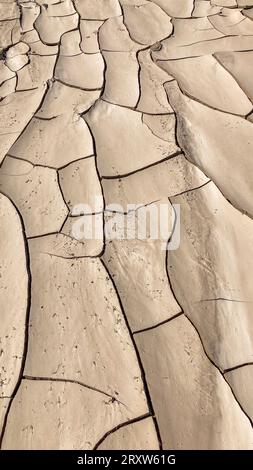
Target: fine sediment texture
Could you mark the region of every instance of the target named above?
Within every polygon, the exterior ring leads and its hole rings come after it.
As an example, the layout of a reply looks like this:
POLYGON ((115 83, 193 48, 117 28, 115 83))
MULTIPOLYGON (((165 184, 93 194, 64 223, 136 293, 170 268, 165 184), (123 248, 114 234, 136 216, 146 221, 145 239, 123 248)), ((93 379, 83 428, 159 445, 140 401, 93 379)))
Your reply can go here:
POLYGON ((253 150, 253 1, 233 0, 12 0, 0 2, 0 294, 1 312, 0 335, 0 449, 80 449, 84 450, 141 449, 253 449, 253 324, 252 319, 253 289, 251 278, 253 267, 253 187, 251 154, 253 150), (151 224, 147 236, 135 230, 145 210, 148 215, 161 214, 170 221, 154 236, 151 224), (95 228, 97 237, 91 236, 89 227, 95 228))

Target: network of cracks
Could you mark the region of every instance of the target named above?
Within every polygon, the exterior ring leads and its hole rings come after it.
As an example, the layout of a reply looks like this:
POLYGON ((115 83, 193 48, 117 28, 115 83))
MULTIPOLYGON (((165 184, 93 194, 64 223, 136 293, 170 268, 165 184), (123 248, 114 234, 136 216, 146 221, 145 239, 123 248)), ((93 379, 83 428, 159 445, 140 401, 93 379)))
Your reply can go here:
MULTIPOLYGON (((14 1, 2 0, 0 4, 0 216, 0 290, 1 312, 0 339, 0 416, 1 449, 253 449, 253 329, 252 314, 253 224, 252 181, 253 123, 253 0, 58 0, 14 1), (98 220, 102 227, 113 217, 109 204, 118 204, 126 217, 129 203, 155 208, 166 201, 171 206, 181 204, 181 237, 179 249, 172 251, 161 250, 161 240, 135 238, 119 240, 97 239, 74 239, 71 227, 78 217, 73 209, 81 202, 91 208, 82 220, 98 220), (100 198, 100 207, 94 204, 96 196, 100 198)), ((173 225, 166 236, 169 243, 173 233, 173 225)))

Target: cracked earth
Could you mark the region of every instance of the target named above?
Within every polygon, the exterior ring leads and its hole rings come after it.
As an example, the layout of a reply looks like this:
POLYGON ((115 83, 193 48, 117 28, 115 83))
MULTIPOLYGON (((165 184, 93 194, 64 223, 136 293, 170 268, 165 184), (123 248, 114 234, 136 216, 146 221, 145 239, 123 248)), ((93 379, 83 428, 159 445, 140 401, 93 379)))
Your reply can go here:
POLYGON ((253 329, 252 314, 253 286, 250 274, 253 270, 253 126, 253 0, 50 0, 22 1, 0 0, 0 163, 0 294, 1 312, 0 335, 0 440, 2 449, 253 449, 253 329), (74 238, 71 229, 76 204, 87 203, 92 208, 86 217, 104 226, 111 213, 105 208, 112 203, 120 204, 125 215, 129 204, 158 205, 163 200, 181 206, 181 241, 178 250, 162 251, 158 240, 127 239, 123 240, 91 239, 84 242, 74 238), (94 205, 94 196, 100 196, 100 206, 94 205))

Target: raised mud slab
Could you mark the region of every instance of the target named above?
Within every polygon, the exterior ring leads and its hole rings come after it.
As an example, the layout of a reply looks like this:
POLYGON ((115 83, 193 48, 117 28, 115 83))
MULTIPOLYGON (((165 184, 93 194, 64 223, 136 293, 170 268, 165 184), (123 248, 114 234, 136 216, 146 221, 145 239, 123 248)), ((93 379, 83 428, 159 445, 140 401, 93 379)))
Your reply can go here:
POLYGON ((253 176, 253 0, 3 0, 0 5, 0 441, 2 449, 108 450, 253 449, 253 317, 253 176), (143 233, 143 217, 151 222, 147 232, 143 233))

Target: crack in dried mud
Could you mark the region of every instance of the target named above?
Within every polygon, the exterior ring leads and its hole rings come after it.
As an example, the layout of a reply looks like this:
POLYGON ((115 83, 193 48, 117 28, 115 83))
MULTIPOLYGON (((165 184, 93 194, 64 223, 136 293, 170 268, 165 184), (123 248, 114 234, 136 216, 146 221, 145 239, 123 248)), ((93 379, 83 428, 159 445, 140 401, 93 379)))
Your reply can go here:
MULTIPOLYGON (((64 0, 53 4, 13 2, 13 11, 4 6, 0 39, 0 101, 1 121, 0 192, 10 203, 22 228, 23 250, 26 261, 27 291, 19 294, 27 299, 25 321, 20 332, 23 354, 19 356, 10 322, 0 335, 0 342, 10 336, 10 354, 1 347, 1 387, 13 385, 13 394, 4 387, 0 398, 7 400, 0 438, 0 448, 34 448, 42 443, 39 434, 44 432, 43 413, 54 416, 51 436, 45 436, 44 448, 55 446, 53 434, 59 435, 59 445, 80 446, 80 424, 67 439, 63 429, 53 429, 55 422, 69 419, 62 405, 65 401, 71 413, 72 397, 79 401, 87 427, 87 446, 94 450, 117 443, 117 431, 139 423, 152 422, 152 430, 145 441, 150 448, 252 448, 252 409, 231 373, 250 374, 253 344, 248 311, 253 293, 248 282, 252 249, 252 194, 250 153, 253 149, 252 117, 253 88, 249 78, 252 71, 253 4, 225 6, 227 2, 108 0, 64 0), (165 200, 172 206, 173 224, 166 237, 167 250, 157 250, 159 240, 146 239, 110 240, 106 228, 106 219, 116 214, 138 216, 138 209, 157 207, 165 200), (81 218, 84 225, 99 216, 103 238, 82 241, 73 236, 69 227, 81 218), (174 239, 179 219, 173 202, 181 204, 181 246, 171 254, 169 248, 174 239), (92 196, 101 198, 100 207, 79 215, 73 209, 77 203, 91 203, 92 196), (62 354, 62 376, 53 378, 49 363, 62 354), (233 327, 244 354, 237 352, 238 343, 227 351, 224 331, 234 339, 233 327), (123 408, 109 416, 104 410, 104 397, 123 408), (177 335, 178 356, 171 348, 170 330, 177 335), (67 327, 76 312, 82 312, 76 327, 67 327), (29 391, 37 406, 33 416, 27 398, 29 391), (192 393, 199 409, 192 409, 187 396, 192 393), (36 430, 32 436, 24 432, 25 424, 36 430), (186 433, 185 422, 198 432, 186 433), (181 369, 190 375, 184 380, 179 374, 181 369), (112 201, 123 209, 110 210, 112 201), (128 202, 139 205, 128 211, 128 202), (242 328, 235 320, 240 313, 242 328), (69 345, 63 342, 67 330, 69 345), (49 333, 44 337, 46 321, 49 333), (71 347, 73 337, 78 345, 71 347), (187 288, 192 283, 190 298, 187 288), (49 301, 49 314, 44 305, 49 301), (100 424, 95 418, 101 413, 100 424)), ((4 256, 0 268, 0 294, 6 295, 5 277, 10 284, 4 256)), ((136 427, 133 436, 122 434, 126 449, 142 440, 136 427)), ((9 312, 3 296, 3 318, 13 316, 14 310, 9 312)), ((4 249, 8 242, 5 231, 0 237, 4 249)))

